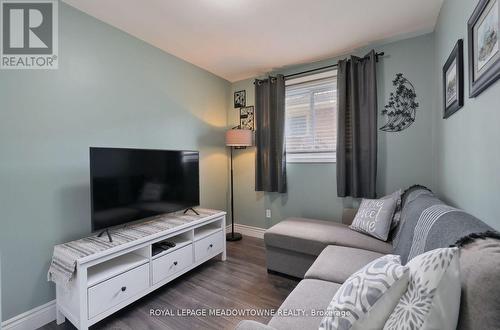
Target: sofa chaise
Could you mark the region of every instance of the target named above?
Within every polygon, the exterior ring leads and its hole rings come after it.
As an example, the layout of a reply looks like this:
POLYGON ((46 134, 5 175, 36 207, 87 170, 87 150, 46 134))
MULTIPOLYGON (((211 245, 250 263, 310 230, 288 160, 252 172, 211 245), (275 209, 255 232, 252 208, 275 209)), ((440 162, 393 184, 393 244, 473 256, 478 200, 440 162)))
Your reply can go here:
POLYGON ((264 237, 266 249, 268 270, 288 275, 302 279, 282 304, 276 314, 267 325, 252 321, 243 321, 238 325, 237 330, 263 330, 318 329, 323 318, 322 314, 289 317, 279 311, 301 310, 306 311, 325 311, 337 290, 349 276, 370 262, 388 253, 400 255, 403 264, 416 255, 436 248, 452 246, 461 239, 475 241, 462 248, 460 258, 462 293, 458 329, 496 329, 500 321, 500 240, 493 238, 485 238, 476 233, 494 233, 490 227, 478 219, 458 209, 450 207, 437 198, 433 193, 424 187, 415 186, 408 189, 402 196, 401 222, 391 233, 391 242, 385 242, 352 230, 348 226, 355 212, 349 210, 343 215, 343 224, 311 219, 295 218, 284 220, 266 231, 264 237), (480 260, 481 267, 474 266, 480 260))

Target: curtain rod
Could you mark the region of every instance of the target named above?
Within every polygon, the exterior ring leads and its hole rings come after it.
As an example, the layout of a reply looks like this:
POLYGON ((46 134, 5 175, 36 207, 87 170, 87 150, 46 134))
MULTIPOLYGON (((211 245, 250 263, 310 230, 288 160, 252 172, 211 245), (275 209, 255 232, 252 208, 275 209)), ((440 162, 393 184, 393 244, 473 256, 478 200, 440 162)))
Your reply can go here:
MULTIPOLYGON (((338 62, 337 64, 330 65, 317 68, 300 72, 287 75, 284 76, 285 79, 296 76, 314 72, 324 70, 330 68, 334 68, 338 66, 338 62)), ((376 56, 376 60, 378 63, 379 57, 382 57, 386 54, 383 52, 379 52, 381 53, 376 53, 375 58, 376 56)))

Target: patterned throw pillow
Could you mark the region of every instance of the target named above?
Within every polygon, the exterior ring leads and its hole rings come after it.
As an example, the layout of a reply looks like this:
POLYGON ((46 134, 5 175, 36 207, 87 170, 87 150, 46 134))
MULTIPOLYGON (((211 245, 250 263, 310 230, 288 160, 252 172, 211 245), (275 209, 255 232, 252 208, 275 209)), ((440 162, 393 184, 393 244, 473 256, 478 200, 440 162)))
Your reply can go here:
POLYGON ((368 234, 374 237, 385 241, 387 240, 396 207, 401 195, 401 191, 396 192, 380 199, 363 199, 356 215, 350 227, 352 229, 356 231, 368 234))
POLYGON ((457 248, 443 248, 430 251, 417 256, 408 263, 409 271, 409 282, 407 290, 402 297, 387 321, 384 328, 389 330, 412 329, 434 329, 447 330, 456 329, 460 304, 460 296, 461 288, 459 274, 459 253, 457 248))
POLYGON ((321 322, 319 329, 331 330, 336 329, 346 330, 351 329, 381 329, 389 316, 405 291, 408 283, 408 268, 401 265, 399 256, 393 255, 386 255, 373 261, 349 277, 339 289, 334 296, 327 310, 327 314, 321 322))

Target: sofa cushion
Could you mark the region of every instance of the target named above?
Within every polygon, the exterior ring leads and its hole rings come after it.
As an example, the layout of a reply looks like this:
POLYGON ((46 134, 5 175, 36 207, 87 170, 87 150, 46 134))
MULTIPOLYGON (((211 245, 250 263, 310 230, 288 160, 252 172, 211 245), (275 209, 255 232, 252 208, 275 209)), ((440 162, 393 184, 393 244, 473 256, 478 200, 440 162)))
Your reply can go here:
POLYGON ((343 284, 348 277, 372 261, 384 255, 383 254, 376 252, 361 249, 331 245, 325 248, 317 258, 305 275, 305 279, 318 279, 343 284))
POLYGON ((301 281, 286 299, 280 307, 277 313, 271 320, 268 325, 278 330, 299 330, 318 329, 319 326, 325 314, 317 313, 314 316, 310 313, 320 311, 326 313, 327 308, 333 297, 341 285, 334 283, 325 281, 310 279, 306 279, 301 281), (287 313, 298 310, 303 310, 305 314, 299 317, 295 317, 285 314, 279 315, 280 312, 287 313))
POLYGON ((483 329, 497 329, 500 322, 500 240, 491 238, 485 239, 478 239, 460 248, 460 258, 461 296, 459 320, 457 329, 464 330, 469 330, 478 329, 478 324, 483 329))
POLYGON ((392 245, 369 236, 352 230, 345 225, 330 221, 326 221, 302 218, 290 218, 279 223, 267 230, 264 235, 265 244, 267 245, 313 255, 319 255, 324 248, 329 245, 335 245, 359 248, 386 254, 392 250, 392 245))
POLYGON ((270 246, 266 246, 266 261, 268 270, 292 276, 298 278, 304 278, 304 275, 314 262, 317 257, 312 255, 270 246))

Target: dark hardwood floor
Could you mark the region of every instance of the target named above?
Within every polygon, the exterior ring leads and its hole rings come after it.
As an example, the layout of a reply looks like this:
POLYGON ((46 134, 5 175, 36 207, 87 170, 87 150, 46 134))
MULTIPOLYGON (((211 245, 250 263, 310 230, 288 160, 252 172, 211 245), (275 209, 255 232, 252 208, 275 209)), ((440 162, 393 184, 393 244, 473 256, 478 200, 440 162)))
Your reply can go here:
MULTIPOLYGON (((265 253, 263 240, 249 237, 245 237, 241 242, 227 242, 227 260, 224 262, 214 259, 194 269, 122 310, 91 327, 92 330, 101 329, 122 329, 127 330, 150 329, 170 329, 174 330, 191 329, 233 329, 241 319, 252 319, 267 323, 271 317, 232 316, 177 316, 178 311, 202 309, 206 311, 210 309, 277 309, 297 284, 296 280, 273 274, 268 274, 265 265, 265 253), (171 311, 175 316, 151 316, 150 312, 155 309, 171 311)), ((68 320, 58 327, 54 321, 40 329, 47 330, 75 329, 68 320)))

